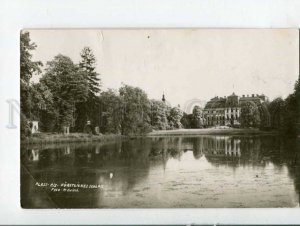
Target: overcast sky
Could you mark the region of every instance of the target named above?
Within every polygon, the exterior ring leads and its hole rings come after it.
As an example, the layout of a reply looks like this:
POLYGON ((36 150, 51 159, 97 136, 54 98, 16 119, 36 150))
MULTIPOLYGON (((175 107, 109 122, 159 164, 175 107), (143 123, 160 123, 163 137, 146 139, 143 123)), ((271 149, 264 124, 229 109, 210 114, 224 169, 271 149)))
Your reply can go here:
MULTIPOLYGON (((275 30, 263 29, 203 29, 127 30, 30 30, 31 39, 38 45, 34 55, 34 60, 40 60, 45 64, 59 53, 69 56, 77 64, 80 59, 80 52, 86 45, 92 49, 97 59, 97 70, 100 74, 104 89, 111 88, 118 89, 122 82, 126 84, 139 87, 146 91, 149 98, 161 99, 163 91, 168 101, 173 105, 179 104, 183 106, 189 100, 195 98, 207 100, 215 96, 228 96, 234 91, 237 95, 263 93, 271 99, 280 96, 285 97, 292 92, 294 84, 298 77, 299 63, 299 51, 298 30, 279 29, 275 30)), ((38 77, 32 79, 37 81, 38 77)))

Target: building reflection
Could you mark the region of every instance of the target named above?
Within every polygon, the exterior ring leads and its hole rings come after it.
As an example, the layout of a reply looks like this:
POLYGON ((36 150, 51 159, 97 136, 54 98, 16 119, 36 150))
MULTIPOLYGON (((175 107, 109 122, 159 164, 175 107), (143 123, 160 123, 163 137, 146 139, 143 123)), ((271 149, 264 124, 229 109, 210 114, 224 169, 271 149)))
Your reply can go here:
POLYGON ((216 162, 226 164, 230 161, 240 160, 240 164, 260 165, 262 166, 271 161, 275 166, 279 168, 288 161, 286 156, 291 152, 296 154, 296 144, 292 144, 292 147, 285 148, 292 142, 283 142, 276 137, 246 137, 224 136, 202 136, 200 137, 159 137, 139 139, 113 143, 104 145, 99 143, 94 144, 76 145, 66 145, 59 148, 40 148, 36 147, 24 150, 22 150, 22 163, 30 165, 37 165, 38 168, 46 168, 50 166, 59 165, 61 161, 65 164, 73 164, 76 166, 81 167, 94 165, 96 167, 115 167, 116 165, 133 166, 139 168, 147 168, 150 164, 165 165, 169 158, 180 160, 183 154, 188 151, 192 151, 195 159, 199 159, 204 156, 212 163, 216 162), (293 150, 288 152, 285 150, 293 150))
MULTIPOLYGON (((225 165, 233 168, 246 166, 259 167, 264 167, 270 163, 274 164, 277 170, 281 170, 283 166, 287 166, 289 175, 294 181, 296 190, 299 192, 299 156, 297 149, 299 142, 284 141, 275 137, 243 136, 206 136, 192 137, 175 136, 171 137, 154 137, 129 140, 106 144, 97 143, 49 146, 37 147, 39 146, 29 147, 21 151, 21 159, 23 167, 27 169, 22 171, 22 194, 32 194, 24 196, 34 199, 37 194, 34 193, 35 189, 34 182, 37 178, 42 181, 55 181, 62 184, 66 180, 71 183, 75 183, 100 184, 104 185, 105 189, 94 193, 66 194, 63 196, 59 193, 48 193, 59 207, 86 207, 101 206, 105 197, 110 196, 118 197, 126 194, 135 189, 136 185, 144 183, 149 176, 150 171, 159 172, 166 169, 167 162, 171 159, 180 161, 186 152, 193 152, 194 161, 204 158, 213 166, 218 165, 225 165), (86 200, 83 201, 79 196, 85 196, 86 200), (29 171, 30 177, 25 173, 29 171)), ((36 207, 41 204, 40 197, 36 199, 36 203, 32 202, 27 202, 36 207)))
POLYGON ((241 153, 240 146, 241 140, 238 138, 234 138, 227 136, 218 136, 216 137, 207 137, 205 138, 205 142, 203 142, 203 151, 205 152, 205 156, 212 156, 227 157, 225 156, 232 157, 241 157, 241 153))

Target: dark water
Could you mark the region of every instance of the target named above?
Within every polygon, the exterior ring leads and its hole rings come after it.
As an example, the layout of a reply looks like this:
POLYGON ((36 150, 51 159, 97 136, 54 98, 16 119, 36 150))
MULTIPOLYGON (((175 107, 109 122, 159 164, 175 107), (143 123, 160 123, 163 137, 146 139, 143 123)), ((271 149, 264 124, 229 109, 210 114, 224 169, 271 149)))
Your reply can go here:
POLYGON ((167 208, 176 207, 180 208, 189 207, 295 207, 299 205, 299 156, 297 152, 299 148, 299 139, 287 140, 274 136, 207 136, 185 137, 175 136, 173 137, 152 137, 123 141, 107 144, 93 143, 85 144, 53 145, 41 147, 24 147, 21 151, 21 202, 23 207, 28 208, 133 208, 154 207, 167 208))

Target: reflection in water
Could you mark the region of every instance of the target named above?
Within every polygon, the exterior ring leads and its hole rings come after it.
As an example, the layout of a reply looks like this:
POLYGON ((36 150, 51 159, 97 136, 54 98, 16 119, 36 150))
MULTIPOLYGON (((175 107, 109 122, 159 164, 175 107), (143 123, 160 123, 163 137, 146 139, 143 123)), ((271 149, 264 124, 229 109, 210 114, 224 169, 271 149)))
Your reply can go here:
POLYGON ((299 169, 297 149, 300 140, 283 140, 273 136, 208 136, 186 137, 174 136, 172 137, 150 137, 105 144, 98 143, 58 145, 46 147, 28 147, 22 150, 22 165, 21 172, 22 176, 21 189, 22 206, 29 208, 39 207, 44 208, 54 207, 69 208, 88 208, 105 207, 109 208, 128 207, 279 207, 284 206, 293 207, 299 204, 299 169), (99 184, 103 187, 94 190, 82 189, 78 192, 54 192, 48 187, 37 187, 35 182, 46 183, 52 183, 99 184))

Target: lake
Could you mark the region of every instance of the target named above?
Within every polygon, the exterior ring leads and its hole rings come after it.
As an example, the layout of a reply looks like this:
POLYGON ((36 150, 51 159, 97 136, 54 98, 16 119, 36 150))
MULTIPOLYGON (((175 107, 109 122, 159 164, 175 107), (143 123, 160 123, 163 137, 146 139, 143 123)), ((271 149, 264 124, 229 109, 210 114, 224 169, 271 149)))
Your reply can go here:
POLYGON ((148 137, 117 141, 112 143, 83 143, 24 146, 21 150, 21 202, 23 208, 170 208, 247 207, 298 207, 299 203, 299 139, 286 139, 276 136, 206 136, 195 136, 148 137))

